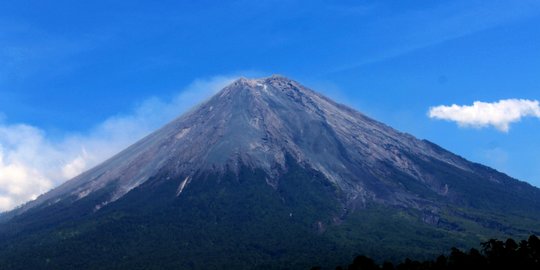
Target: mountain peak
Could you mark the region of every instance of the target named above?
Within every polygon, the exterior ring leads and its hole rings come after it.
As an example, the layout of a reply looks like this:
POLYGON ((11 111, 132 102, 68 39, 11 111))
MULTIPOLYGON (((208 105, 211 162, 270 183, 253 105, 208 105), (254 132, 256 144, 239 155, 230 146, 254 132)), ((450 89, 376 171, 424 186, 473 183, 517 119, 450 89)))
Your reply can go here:
MULTIPOLYGON (((140 141, 99 166, 86 172, 40 198, 34 204, 56 197, 60 194, 74 195, 81 198, 98 190, 113 185, 115 190, 112 197, 102 205, 113 202, 166 168, 170 178, 197 179, 196 174, 236 172, 243 166, 264 171, 268 176, 268 184, 277 189, 280 176, 288 170, 287 159, 303 167, 316 171, 341 190, 345 201, 364 200, 388 197, 380 192, 388 188, 381 183, 361 177, 364 173, 376 180, 384 171, 366 171, 366 168, 374 168, 387 163, 405 175, 418 178, 424 177, 410 155, 434 159, 468 171, 466 162, 452 155, 435 151, 430 145, 405 134, 400 133, 351 109, 336 103, 290 79, 279 75, 255 79, 239 78, 205 103, 140 141)), ((412 199, 404 196, 387 199, 409 204, 412 199)), ((189 181, 185 180, 180 190, 189 189, 189 181)))
POLYGON ((245 86, 254 87, 266 85, 271 85, 288 84, 286 83, 293 84, 291 83, 297 84, 295 81, 284 76, 276 74, 267 77, 255 78, 251 78, 241 77, 233 82, 228 86, 245 86))
MULTIPOLYGON (((352 239, 360 244, 374 235, 382 235, 401 243, 426 243, 422 241, 410 241, 410 235, 424 235, 439 245, 449 242, 440 238, 442 232, 455 233, 457 239, 472 239, 487 231, 506 234, 522 234, 538 228, 540 223, 540 190, 483 166, 470 162, 431 143, 397 131, 352 109, 337 103, 285 77, 273 76, 259 79, 240 78, 207 101, 108 160, 22 207, 2 216, 16 235, 26 235, 18 230, 32 232, 53 224, 58 231, 50 234, 60 237, 62 242, 50 242, 52 247, 65 246, 64 241, 85 239, 92 244, 82 246, 94 252, 80 253, 78 248, 70 250, 83 254, 92 254, 104 250, 124 250, 117 247, 120 239, 136 239, 136 249, 128 249, 129 254, 147 254, 141 251, 170 250, 175 255, 160 258, 176 258, 184 261, 174 267, 190 265, 194 254, 210 254, 201 257, 199 262, 206 263, 217 253, 226 250, 227 258, 236 262, 259 257, 274 263, 275 258, 267 255, 283 253, 282 247, 291 247, 307 258, 319 256, 326 248, 342 246, 341 239, 352 239), (100 245, 91 233, 94 227, 108 236, 113 232, 126 232, 125 237, 114 234, 112 244, 100 245), (312 239, 328 239, 324 232, 328 227, 339 241, 320 245, 312 239), (239 248, 255 249, 256 256, 228 256, 239 248), (83 224, 70 232, 63 224, 83 224), (513 221, 527 217, 527 223, 520 224, 513 221), (150 240, 149 234, 158 233, 159 237, 150 240), (153 244, 164 242, 164 246, 157 249, 153 244), (234 249, 222 243, 235 243, 234 249), (139 250, 139 245, 146 245, 147 249, 139 250), (285 232, 295 237, 284 237, 285 232), (314 251, 304 249, 313 246, 314 251)), ((394 244, 378 237, 374 244, 389 248, 394 244)), ((40 252, 23 252, 19 254, 42 254, 45 249, 40 242, 40 252)), ((424 250, 433 251, 435 246, 420 246, 424 250)))
MULTIPOLYGON (((220 174, 230 171, 236 173, 243 166, 264 171, 268 176, 268 184, 277 189, 280 176, 288 170, 287 159, 321 174, 345 195, 345 201, 365 200, 388 197, 380 192, 387 188, 381 183, 362 178, 362 174, 371 175, 370 178, 377 179, 383 172, 366 171, 367 168, 388 164, 407 176, 419 178, 424 177, 409 155, 420 156, 437 160, 467 170, 468 166, 462 159, 434 151, 430 145, 373 120, 356 111, 339 104, 283 76, 274 75, 269 77, 255 79, 241 78, 226 87, 205 103, 117 155, 107 162, 79 176, 39 199, 39 202, 63 192, 82 197, 113 184, 116 190, 110 200, 102 203, 107 204, 125 195, 132 189, 144 183, 156 173, 168 168, 171 178, 195 179, 196 174, 212 172, 220 174)), ((411 198, 392 198, 388 200, 398 200, 402 203, 410 203, 411 198)), ((181 190, 189 189, 189 181, 181 185, 181 190)))
POLYGON ((273 102, 270 100, 281 99, 278 103, 282 103, 285 99, 296 102, 306 101, 311 96, 316 94, 316 93, 304 87, 295 81, 280 75, 271 75, 273 76, 258 78, 251 78, 241 77, 230 84, 217 94, 216 97, 222 101, 218 102, 228 102, 226 100, 232 100, 235 104, 231 106, 239 106, 244 107, 254 102, 258 104, 258 106, 272 106, 266 102, 273 102))

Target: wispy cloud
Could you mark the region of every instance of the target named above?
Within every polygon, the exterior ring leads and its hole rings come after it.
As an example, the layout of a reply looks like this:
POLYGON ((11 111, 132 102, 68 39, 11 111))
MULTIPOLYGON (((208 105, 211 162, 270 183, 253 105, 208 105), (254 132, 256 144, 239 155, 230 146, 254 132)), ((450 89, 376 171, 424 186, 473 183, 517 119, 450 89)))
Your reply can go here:
POLYGON ((174 118, 209 97, 234 80, 238 76, 218 76, 207 79, 196 80, 192 83, 171 100, 167 101, 154 97, 148 99, 135 109, 131 114, 114 116, 109 118, 86 133, 82 134, 67 134, 60 139, 52 139, 40 128, 24 124, 3 124, 0 120, 0 212, 9 210, 41 194, 103 161, 174 118))
MULTIPOLYGON (((382 16, 379 20, 372 24, 373 29, 390 29, 391 36, 386 37, 384 32, 378 31, 376 36, 385 38, 390 41, 380 45, 380 49, 364 55, 355 62, 345 64, 332 69, 331 73, 344 71, 387 60, 466 36, 531 17, 540 14, 540 2, 535 0, 515 1, 511 0, 495 1, 488 2, 484 1, 467 1, 443 2, 424 9, 414 9, 397 14, 391 13, 387 16, 382 16)), ((389 8, 382 5, 378 8, 389 8)))
POLYGON ((471 105, 458 105, 454 104, 450 106, 443 105, 430 108, 428 114, 430 118, 446 120, 455 122, 459 125, 465 127, 474 127, 479 128, 492 126, 503 132, 508 132, 511 123, 517 122, 526 117, 535 117, 540 118, 540 110, 539 101, 535 100, 515 99, 507 99, 492 103, 476 101, 471 105))

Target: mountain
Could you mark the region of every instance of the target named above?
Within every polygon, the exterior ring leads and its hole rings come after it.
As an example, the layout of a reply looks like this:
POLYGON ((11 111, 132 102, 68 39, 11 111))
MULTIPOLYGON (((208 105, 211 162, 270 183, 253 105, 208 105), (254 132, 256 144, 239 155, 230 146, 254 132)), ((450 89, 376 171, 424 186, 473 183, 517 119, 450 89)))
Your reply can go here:
POLYGON ((305 269, 314 265, 333 266, 350 261, 353 256, 361 253, 377 258, 401 259, 406 256, 421 258, 444 252, 453 246, 468 247, 492 237, 523 237, 540 231, 540 190, 485 166, 470 162, 432 143, 395 130, 352 109, 337 103, 287 78, 274 76, 260 79, 239 79, 205 102, 101 164, 28 203, 2 216, 0 224, 0 264, 6 269, 187 269, 305 269))

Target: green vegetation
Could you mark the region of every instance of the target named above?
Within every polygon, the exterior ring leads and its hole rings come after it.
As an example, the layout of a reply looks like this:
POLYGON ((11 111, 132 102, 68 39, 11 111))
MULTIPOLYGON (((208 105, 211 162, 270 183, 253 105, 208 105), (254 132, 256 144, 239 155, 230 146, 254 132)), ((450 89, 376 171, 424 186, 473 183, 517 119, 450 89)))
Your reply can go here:
MULTIPOLYGON (((78 200, 66 198, 63 202, 44 206, 0 225, 0 269, 59 269, 309 269, 313 264, 329 269, 349 261, 360 253, 377 261, 388 260, 395 264, 407 257, 417 260, 433 258, 455 246, 460 249, 482 248, 477 244, 488 239, 505 237, 522 238, 532 233, 525 228, 540 228, 534 214, 522 217, 516 212, 484 211, 465 204, 446 205, 441 203, 437 213, 414 208, 368 202, 344 206, 337 189, 321 174, 289 162, 287 172, 279 178, 279 184, 273 187, 267 183, 269 177, 263 171, 241 168, 237 173, 198 174, 179 196, 175 196, 178 186, 186 177, 163 174, 154 177, 113 203, 105 206, 98 211, 93 211, 96 204, 106 200, 115 189, 111 187, 78 200), (437 222, 425 222, 436 215, 437 222)), ((420 186, 410 186, 421 191, 420 186)))
MULTIPOLYGON (((215 269, 249 269, 259 267, 266 269, 309 268, 314 258, 321 258, 318 262, 328 265, 340 262, 332 259, 345 251, 321 235, 317 223, 328 224, 340 204, 334 198, 335 188, 314 171, 307 171, 291 166, 287 174, 281 178, 282 183, 276 191, 265 182, 265 175, 260 171, 242 169, 239 176, 234 174, 201 176, 189 185, 179 197, 174 196, 181 177, 177 181, 155 182, 167 177, 161 175, 137 188, 115 203, 101 209, 90 216, 82 216, 72 220, 65 216, 55 216, 61 209, 52 208, 46 212, 54 214, 47 218, 47 223, 57 220, 59 225, 54 227, 31 224, 26 220, 15 220, 10 224, 27 226, 28 234, 3 234, 0 240, 0 269, 215 269)), ((85 202, 86 208, 94 203, 89 197, 85 202)))

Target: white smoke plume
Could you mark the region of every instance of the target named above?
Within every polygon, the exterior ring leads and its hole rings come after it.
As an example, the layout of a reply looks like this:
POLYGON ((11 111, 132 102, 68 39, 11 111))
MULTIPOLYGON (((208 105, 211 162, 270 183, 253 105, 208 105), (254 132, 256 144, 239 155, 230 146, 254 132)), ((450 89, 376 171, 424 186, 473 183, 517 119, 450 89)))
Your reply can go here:
POLYGON ((203 101, 233 81, 237 76, 218 76, 204 80, 197 80, 192 83, 172 100, 164 101, 157 98, 149 98, 129 114, 110 117, 100 124, 83 134, 68 134, 59 139, 54 140, 49 137, 46 132, 38 127, 22 124, 0 124, 0 212, 9 210, 27 201, 34 199, 41 194, 105 160, 197 104, 203 101))

